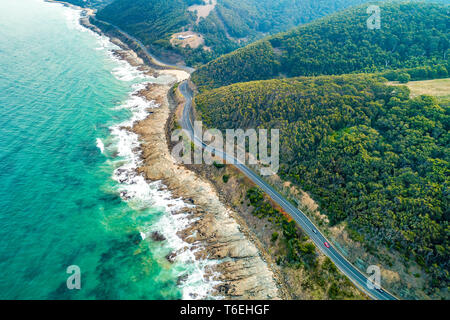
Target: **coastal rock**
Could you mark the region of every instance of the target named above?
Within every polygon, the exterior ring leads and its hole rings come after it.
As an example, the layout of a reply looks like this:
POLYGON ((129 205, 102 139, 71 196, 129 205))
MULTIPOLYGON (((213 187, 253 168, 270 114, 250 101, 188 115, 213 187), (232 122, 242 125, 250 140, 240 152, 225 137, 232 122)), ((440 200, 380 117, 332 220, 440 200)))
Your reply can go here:
MULTIPOLYGON (((280 299, 281 295, 271 269, 261 257, 258 250, 253 242, 249 240, 229 209, 224 206, 211 183, 199 177, 194 173, 174 161, 168 148, 166 134, 166 123, 170 113, 167 95, 170 87, 166 85, 160 85, 152 84, 139 94, 157 102, 161 107, 153 109, 154 113, 144 120, 135 124, 132 130, 142 138, 141 155, 144 164, 138 170, 150 181, 162 180, 175 196, 186 199, 186 204, 190 206, 195 204, 195 208, 184 209, 183 212, 191 216, 191 222, 179 235, 186 243, 195 243, 197 247, 194 252, 196 259, 204 259, 213 260, 217 262, 207 277, 222 281, 215 289, 214 294, 230 299, 280 299)), ((168 261, 172 261, 176 257, 171 253, 166 257, 168 261)))
POLYGON ((176 257, 177 256, 175 252, 172 252, 167 255, 166 256, 167 261, 170 261, 168 262, 173 263, 175 261, 176 257))
POLYGON ((151 239, 154 241, 160 242, 166 240, 166 238, 159 232, 157 231, 155 231, 151 233, 151 239))
MULTIPOLYGON (((211 294, 220 295, 230 299, 279 299, 280 295, 272 271, 260 256, 255 244, 248 238, 233 216, 233 212, 229 211, 220 200, 213 186, 207 181, 198 177, 195 173, 176 163, 172 157, 167 144, 170 136, 165 132, 170 113, 168 95, 172 83, 163 84, 149 84, 137 94, 158 105, 146 119, 135 124, 131 130, 140 136, 142 142, 141 153, 143 164, 136 171, 150 181, 161 181, 172 191, 175 196, 185 198, 188 206, 195 206, 195 210, 185 210, 184 212, 192 217, 190 225, 179 235, 186 243, 196 243, 190 247, 199 259, 216 260, 216 265, 205 268, 205 279, 213 279, 222 281, 211 294)), ((162 75, 173 77, 178 82, 189 78, 189 74, 184 71, 173 68, 166 68, 162 70, 155 70, 144 64, 143 60, 124 43, 124 39, 120 40, 114 36, 113 40, 121 49, 115 52, 116 56, 127 61, 147 75, 155 77, 162 75)), ((87 17, 82 19, 82 24, 93 31, 101 34, 101 30, 92 24, 89 17, 95 14, 91 11, 86 11, 87 17)), ((130 241, 136 244, 140 243, 140 235, 135 233, 130 235, 130 241)), ((167 261, 174 262, 177 253, 173 252, 166 256, 167 261)), ((195 293, 191 293, 191 299, 199 296, 195 293)), ((185 280, 179 279, 180 284, 185 280)))

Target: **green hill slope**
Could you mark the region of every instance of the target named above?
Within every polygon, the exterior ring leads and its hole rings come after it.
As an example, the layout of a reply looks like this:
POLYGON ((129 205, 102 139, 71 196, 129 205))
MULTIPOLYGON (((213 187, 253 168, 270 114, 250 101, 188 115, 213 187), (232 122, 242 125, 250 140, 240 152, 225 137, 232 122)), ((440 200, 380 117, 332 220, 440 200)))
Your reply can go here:
POLYGON ((342 74, 356 72, 370 72, 387 69, 408 68, 422 65, 442 63, 449 60, 450 16, 449 5, 406 2, 408 3, 381 3, 381 29, 368 29, 367 22, 369 16, 366 5, 344 11, 297 28, 289 32, 269 37, 217 59, 199 68, 193 75, 194 82, 201 88, 213 88, 238 82, 273 78, 281 75, 292 76, 306 76, 328 74, 342 74))
POLYGON ((163 39, 168 39, 170 35, 178 31, 183 27, 195 21, 195 15, 187 10, 190 5, 202 3, 202 0, 173 0, 169 1, 157 0, 150 1, 146 0, 117 0, 98 12, 97 18, 114 24, 118 26, 141 40, 147 44, 151 44, 163 39))
POLYGON ((351 6, 367 2, 367 0, 277 0, 217 0, 217 4, 212 12, 205 18, 201 18, 198 24, 196 13, 188 11, 189 6, 196 4, 204 4, 203 0, 116 0, 98 13, 98 18, 118 26, 139 39, 156 51, 166 50, 175 51, 183 57, 189 65, 193 65, 201 62, 203 63, 250 43, 267 35, 287 30, 298 25, 351 6), (171 35, 183 30, 191 30, 202 35, 208 50, 204 50, 204 46, 194 49, 173 48, 169 41, 171 35))
POLYGON ((320 205, 320 211, 328 216, 332 225, 346 221, 355 239, 365 244, 370 252, 381 245, 400 252, 406 264, 412 258, 430 274, 428 294, 439 292, 433 288, 445 288, 449 285, 450 253, 449 233, 450 207, 448 193, 450 172, 449 107, 439 106, 432 97, 419 97, 411 101, 407 87, 388 86, 375 76, 365 75, 344 75, 259 81, 235 84, 202 93, 195 98, 197 108, 207 126, 220 129, 231 128, 280 128, 280 176, 311 193, 320 205))

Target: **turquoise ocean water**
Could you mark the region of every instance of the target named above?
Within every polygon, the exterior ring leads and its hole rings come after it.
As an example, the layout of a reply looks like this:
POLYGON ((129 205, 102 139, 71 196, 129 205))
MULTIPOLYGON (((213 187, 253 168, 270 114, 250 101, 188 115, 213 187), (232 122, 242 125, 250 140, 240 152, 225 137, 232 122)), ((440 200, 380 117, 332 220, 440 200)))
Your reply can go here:
POLYGON ((204 262, 194 261, 188 248, 174 233, 188 221, 181 215, 170 215, 167 207, 176 208, 184 206, 181 200, 171 199, 168 191, 160 190, 157 182, 149 184, 132 173, 139 161, 133 149, 138 143, 135 135, 120 129, 122 125, 144 117, 149 103, 131 94, 145 81, 168 81, 168 79, 148 79, 125 63, 113 58, 110 50, 114 47, 105 39, 79 26, 78 21, 79 12, 61 5, 46 3, 41 0, 0 0, 0 299, 179 299, 193 293, 206 295, 209 284, 202 280, 204 262), (77 264, 81 270, 81 290, 68 290, 66 267, 77 264), (148 235, 155 230, 162 231, 168 240, 161 243, 152 241, 148 235), (179 250, 177 262, 171 265, 164 257, 174 250, 179 250))

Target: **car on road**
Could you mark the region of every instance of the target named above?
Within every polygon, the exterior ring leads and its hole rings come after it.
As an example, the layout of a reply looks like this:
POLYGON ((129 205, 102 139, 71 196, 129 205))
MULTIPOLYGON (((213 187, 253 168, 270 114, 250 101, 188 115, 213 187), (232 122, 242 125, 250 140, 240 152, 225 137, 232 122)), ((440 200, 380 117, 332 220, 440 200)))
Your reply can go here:
POLYGON ((312 228, 312 231, 316 234, 317 234, 317 230, 314 228, 312 228))
POLYGON ((385 293, 384 292, 382 288, 376 288, 377 291, 381 293, 385 293))
POLYGON ((330 246, 328 242, 324 242, 324 244, 326 248, 330 248, 330 246))

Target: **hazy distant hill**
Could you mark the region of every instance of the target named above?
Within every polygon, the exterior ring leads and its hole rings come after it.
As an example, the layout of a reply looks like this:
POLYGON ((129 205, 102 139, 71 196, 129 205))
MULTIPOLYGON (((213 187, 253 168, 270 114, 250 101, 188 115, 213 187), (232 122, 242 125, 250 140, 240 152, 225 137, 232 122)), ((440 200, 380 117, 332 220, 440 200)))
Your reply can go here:
MULTIPOLYGON (((200 19, 198 24, 196 13, 188 11, 189 6, 196 4, 204 4, 203 0, 116 0, 98 13, 98 18, 114 24, 137 37, 147 45, 151 45, 155 50, 164 49, 173 49, 169 41, 172 34, 185 30, 191 30, 200 34, 204 37, 206 49, 202 46, 194 50, 178 48, 174 50, 185 57, 188 64, 194 64, 200 62, 206 62, 222 54, 227 53, 264 36, 289 29, 300 24, 305 23, 347 7, 367 2, 367 0, 278 0, 217 0, 217 4, 207 17, 200 19)), ((210 0, 205 0, 208 4, 210 0)))
POLYGON ((83 7, 102 8, 109 4, 113 2, 115 0, 65 0, 65 2, 67 2, 83 7))

